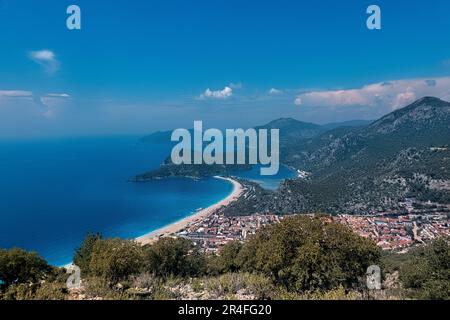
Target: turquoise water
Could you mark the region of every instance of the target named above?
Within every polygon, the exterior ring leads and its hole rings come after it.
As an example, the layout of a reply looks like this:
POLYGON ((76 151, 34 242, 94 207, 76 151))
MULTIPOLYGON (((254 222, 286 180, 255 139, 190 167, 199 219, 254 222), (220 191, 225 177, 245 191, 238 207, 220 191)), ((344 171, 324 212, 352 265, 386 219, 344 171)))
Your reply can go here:
POLYGON ((159 166, 161 162, 169 153, 171 147, 159 145, 151 145, 139 143, 137 137, 112 137, 104 138, 57 139, 29 141, 0 142, 0 248, 20 247, 29 250, 35 250, 55 265, 62 265, 70 262, 75 248, 79 245, 87 232, 101 232, 106 236, 117 236, 125 238, 134 238, 181 219, 190 214, 200 207, 206 207, 226 197, 232 190, 232 185, 228 182, 211 178, 198 181, 180 178, 174 178, 143 183, 131 183, 128 179, 134 175, 159 166))
POLYGON ((255 182, 265 189, 274 191, 277 190, 280 185, 284 180, 288 179, 292 179, 297 176, 296 172, 292 170, 287 167, 282 165, 279 169, 278 174, 271 176, 260 176, 260 166, 256 166, 251 169, 253 170, 236 173, 236 176, 251 181, 255 182))

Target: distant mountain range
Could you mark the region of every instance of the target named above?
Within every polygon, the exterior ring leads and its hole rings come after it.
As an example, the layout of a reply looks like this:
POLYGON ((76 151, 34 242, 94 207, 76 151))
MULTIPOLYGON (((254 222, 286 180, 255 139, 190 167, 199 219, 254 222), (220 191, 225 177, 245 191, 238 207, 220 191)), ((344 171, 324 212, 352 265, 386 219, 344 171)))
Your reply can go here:
MULTIPOLYGON (((330 213, 344 213, 365 214, 392 210, 397 211, 402 209, 402 203, 407 198, 414 198, 418 202, 426 201, 446 205, 450 204, 450 152, 448 148, 450 144, 450 103, 431 97, 425 97, 402 109, 397 110, 374 122, 356 121, 322 126, 290 119, 279 119, 257 128, 280 128, 280 148, 281 162, 296 170, 308 172, 310 176, 306 179, 286 180, 269 201, 261 199, 259 206, 252 202, 251 212, 303 213, 320 211, 330 213)), ((213 174, 232 174, 233 168, 224 166, 220 168, 196 168, 192 175, 193 166, 188 166, 181 170, 168 162, 159 170, 139 176, 137 180, 174 175, 203 176, 213 174)), ((151 135, 152 139, 161 138, 164 134, 151 135)), ((241 209, 246 207, 241 204, 241 209)))
MULTIPOLYGON (((250 170, 253 166, 249 165, 173 165, 169 156, 164 162, 159 169, 151 172, 147 172, 134 177, 135 181, 141 182, 149 180, 175 176, 179 176, 197 178, 216 175, 231 175, 240 171, 250 170)), ((311 138, 325 132, 331 128, 352 126, 357 126, 370 123, 372 121, 367 121, 361 120, 329 124, 323 126, 311 123, 303 122, 289 118, 282 118, 261 126, 255 127, 255 129, 280 129, 280 147, 287 145, 295 141, 301 141, 307 138, 311 138)), ((174 145, 178 142, 171 142, 171 137, 172 131, 160 131, 141 138, 141 142, 152 144, 170 144, 174 145)), ((190 129, 192 137, 195 130, 190 129)))
MULTIPOLYGON (((355 127, 367 125, 374 121, 368 120, 354 120, 350 121, 333 123, 322 125, 300 121, 290 118, 281 118, 262 126, 255 127, 255 129, 280 129, 280 138, 284 139, 291 138, 310 138, 327 131, 340 127, 355 127)), ((141 141, 148 143, 158 143, 167 144, 171 139, 172 131, 158 131, 142 138, 141 141)), ((194 130, 190 129, 191 134, 193 134, 194 130)))

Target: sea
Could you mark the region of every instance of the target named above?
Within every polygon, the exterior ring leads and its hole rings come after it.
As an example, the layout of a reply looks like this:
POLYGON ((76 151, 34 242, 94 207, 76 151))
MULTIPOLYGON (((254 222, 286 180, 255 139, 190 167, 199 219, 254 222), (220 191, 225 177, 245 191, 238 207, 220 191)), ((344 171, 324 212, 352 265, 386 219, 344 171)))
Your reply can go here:
MULTIPOLYGON (((211 178, 196 180, 185 178, 170 178, 142 183, 131 182, 131 178, 137 174, 156 169, 170 153, 171 145, 145 143, 137 136, 108 137, 55 138, 11 140, 0 140, 0 249, 17 247, 36 252, 54 265, 61 266, 71 262, 73 254, 87 233, 101 233, 106 237, 135 238, 182 219, 225 198, 232 192, 233 186, 228 181, 211 178)), ((295 175, 291 170, 282 167, 278 175, 271 177, 260 177, 258 168, 235 175, 260 183, 262 187, 273 190, 279 186, 280 182, 295 175)))

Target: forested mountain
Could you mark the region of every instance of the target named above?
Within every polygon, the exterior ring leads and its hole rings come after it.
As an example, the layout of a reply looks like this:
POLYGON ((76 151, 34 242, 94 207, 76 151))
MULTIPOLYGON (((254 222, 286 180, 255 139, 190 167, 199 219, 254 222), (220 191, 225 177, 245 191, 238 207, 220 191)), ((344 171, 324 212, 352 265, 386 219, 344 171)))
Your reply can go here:
MULTIPOLYGON (((296 145, 300 144, 307 139, 315 137, 325 132, 330 128, 335 128, 343 126, 359 126, 366 121, 353 121, 342 123, 335 123, 323 126, 311 123, 299 121, 291 118, 281 118, 264 125, 255 127, 256 130, 263 129, 267 129, 270 137, 270 129, 279 129, 280 137, 280 147, 282 156, 286 152, 285 148, 289 148, 292 145, 296 145)), ((231 175, 235 172, 252 169, 252 165, 229 165, 225 164, 221 165, 174 165, 168 156, 159 169, 141 174, 133 178, 133 180, 141 182, 153 179, 176 176, 184 176, 197 178, 216 175, 231 175)), ((178 142, 171 142, 171 131, 160 131, 144 137, 140 141, 150 144, 168 144, 173 146, 178 142)), ((194 130, 188 130, 193 138, 194 130)), ((204 148, 207 144, 208 143, 204 143, 204 148)), ((225 136, 223 144, 225 145, 225 136)))
POLYGON ((338 212, 363 213, 393 209, 398 209, 399 203, 407 197, 415 197, 421 200, 450 204, 450 152, 448 148, 450 141, 450 103, 434 98, 424 98, 404 108, 393 112, 365 127, 340 128, 329 131, 311 139, 283 146, 283 162, 297 169, 308 171, 311 175, 308 181, 297 180, 285 182, 279 193, 284 202, 299 203, 298 207, 291 207, 288 211, 296 209, 300 211, 317 209, 332 213, 338 212))
MULTIPOLYGON (((259 128, 280 129, 280 152, 281 162, 296 170, 309 172, 309 178, 303 179, 286 180, 270 201, 261 199, 261 205, 256 207, 254 202, 245 214, 257 211, 283 213, 300 213, 321 211, 333 214, 342 213, 366 214, 391 210, 400 210, 405 198, 415 198, 419 201, 429 201, 440 204, 450 204, 450 152, 448 148, 450 141, 450 103, 431 97, 426 97, 366 125, 360 126, 361 122, 353 122, 354 126, 339 126, 327 131, 327 126, 321 126, 290 119, 279 119, 259 128)), ((216 174, 232 175, 234 169, 244 170, 248 167, 235 168, 228 166, 175 166, 168 161, 158 170, 138 177, 140 181, 153 178, 173 175, 202 176, 216 174)))

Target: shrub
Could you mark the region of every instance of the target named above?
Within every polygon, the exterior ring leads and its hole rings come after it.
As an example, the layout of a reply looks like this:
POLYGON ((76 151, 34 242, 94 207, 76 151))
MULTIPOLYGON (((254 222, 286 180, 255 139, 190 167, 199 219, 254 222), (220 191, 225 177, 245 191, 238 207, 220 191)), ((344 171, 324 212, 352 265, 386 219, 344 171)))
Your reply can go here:
POLYGON ((3 286, 7 287, 13 284, 35 283, 45 278, 53 269, 44 259, 33 252, 27 252, 21 249, 16 248, 9 250, 0 249, 0 281, 3 286))
POLYGON ((127 300, 132 297, 123 292, 125 291, 119 289, 116 287, 112 287, 110 282, 104 278, 98 277, 90 277, 84 281, 85 285, 85 292, 88 299, 94 299, 117 300, 127 300))
POLYGON ((67 296, 68 291, 65 283, 55 282, 44 282, 37 288, 33 298, 35 300, 64 300, 67 296))
POLYGON ((342 286, 349 289, 359 283, 359 278, 365 275, 366 270, 369 265, 380 262, 380 251, 374 243, 357 235, 346 227, 336 223, 325 217, 296 216, 285 219, 282 223, 262 229, 246 243, 240 251, 237 258, 242 270, 252 272, 259 272, 273 279, 274 283, 298 292, 303 292, 320 290, 324 291, 342 286))
POLYGON ((145 257, 146 270, 153 273, 157 276, 166 278, 172 276, 178 277, 197 276, 205 273, 206 267, 204 254, 203 256, 191 241, 184 239, 163 238, 153 245, 145 248, 145 257))
POLYGON ((32 300, 34 297, 34 293, 37 285, 33 284, 27 284, 23 283, 19 284, 16 284, 8 286, 3 294, 2 300, 32 300))
POLYGON ((410 297, 422 299, 450 299, 450 245, 444 239, 438 239, 431 244, 425 247, 417 249, 410 253, 411 258, 401 267, 400 278, 410 297))
POLYGON ((220 254, 217 259, 217 263, 219 268, 220 273, 233 272, 237 272, 239 269, 239 264, 237 258, 240 251, 243 245, 238 241, 233 241, 224 246, 220 251, 220 254))
POLYGON ((101 277, 112 284, 115 284, 120 281, 126 279, 130 276, 138 274, 142 270, 143 264, 143 250, 140 245, 132 241, 117 239, 101 239, 96 241, 93 247, 91 259, 89 266, 90 273, 95 276, 101 277))

